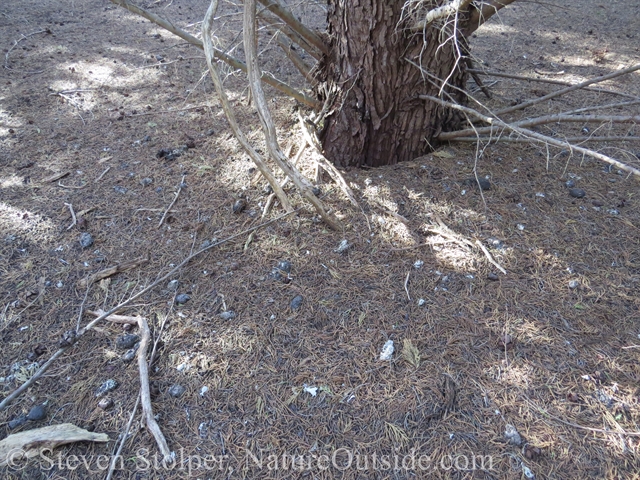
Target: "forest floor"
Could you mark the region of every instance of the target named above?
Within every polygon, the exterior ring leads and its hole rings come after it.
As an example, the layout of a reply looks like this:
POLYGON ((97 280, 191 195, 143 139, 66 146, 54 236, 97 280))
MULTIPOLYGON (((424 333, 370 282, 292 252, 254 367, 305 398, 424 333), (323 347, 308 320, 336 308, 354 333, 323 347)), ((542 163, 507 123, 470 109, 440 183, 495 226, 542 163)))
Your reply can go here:
MULTIPOLYGON (((318 222, 312 209, 291 190, 298 212, 207 251, 121 312, 147 317, 159 352, 150 372, 154 412, 178 463, 170 470, 152 462, 158 450, 150 433, 134 421, 113 478, 440 478, 637 479, 640 471, 640 193, 638 181, 603 163, 542 145, 507 143, 489 146, 478 161, 474 144, 453 144, 407 164, 343 172, 360 204, 354 208, 328 178, 320 186, 324 202, 340 217, 345 229, 336 233, 318 222), (482 192, 471 181, 475 164, 491 188, 482 192), (389 360, 379 360, 388 339, 396 348, 389 360), (506 274, 491 263, 475 241, 480 241, 506 274), (571 196, 567 181, 585 192, 581 199, 571 196), (304 463, 292 470, 291 455, 304 463)), ((0 269, 0 397, 5 398, 55 352, 64 333, 90 321, 88 310, 109 309, 144 288, 207 242, 224 239, 283 213, 278 206, 261 219, 268 192, 230 130, 215 94, 200 50, 105 0, 24 0, 0 4, 0 269), (145 262, 87 287, 80 282, 100 270, 140 259, 145 262), (184 146, 180 157, 170 160, 157 154, 184 146), (247 209, 235 214, 232 207, 242 197, 247 209), (161 220, 179 188, 180 194, 161 225, 161 220)), ((31 388, 0 413, 0 438, 35 427, 68 422, 109 436, 110 442, 68 444, 33 460, 0 469, 2 478, 105 478, 104 457, 113 455, 140 392, 137 363, 125 361, 121 326, 104 321, 77 341, 31 388), (100 408, 96 392, 109 378, 118 382, 100 408), (44 403, 44 419, 22 423, 20 418, 44 403)), ((478 32, 472 43, 477 64, 493 70, 576 83, 635 64, 640 56, 639 12, 635 0, 588 1, 568 5, 516 3, 478 32)), ((490 102, 477 91, 473 95, 493 108, 544 95, 560 86, 496 77, 490 102)), ((197 35, 208 3, 146 0, 141 5, 197 35)), ((263 149, 259 121, 248 98, 245 80, 236 71, 224 81, 245 133, 263 149)), ((294 102, 268 90, 283 146, 296 151, 301 140, 294 102)), ((630 99, 610 94, 578 91, 526 111, 531 116, 630 99)), ((538 129, 553 136, 640 135, 639 128, 574 124, 538 129)), ((272 43, 261 42, 265 68, 298 87, 303 85, 272 43)), ((588 144, 639 169, 640 144, 616 141, 588 144)), ((233 4, 224 3, 219 42, 240 57, 233 4)), ((598 85, 640 97, 639 72, 598 85)), ((305 20, 323 18, 322 8, 310 4, 295 11, 305 20)), ((640 113, 637 106, 602 111, 608 114, 640 113)), ((314 172, 308 158, 302 157, 303 172, 314 172)))

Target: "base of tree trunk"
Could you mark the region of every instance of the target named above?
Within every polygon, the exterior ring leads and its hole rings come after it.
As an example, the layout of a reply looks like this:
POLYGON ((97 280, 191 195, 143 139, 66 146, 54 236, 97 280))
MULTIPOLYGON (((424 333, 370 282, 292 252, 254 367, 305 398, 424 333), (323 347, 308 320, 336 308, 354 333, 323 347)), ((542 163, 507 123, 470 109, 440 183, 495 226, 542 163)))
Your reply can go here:
MULTIPOLYGON (((416 65, 421 65, 424 72, 447 81, 451 86, 445 88, 443 98, 465 104, 465 94, 453 87, 463 89, 466 82, 463 53, 466 49, 465 39, 461 36, 454 43, 453 22, 444 27, 440 24, 427 27, 425 32, 414 32, 404 29, 401 17, 404 0, 361 0, 357 8, 342 0, 329 0, 329 37, 331 41, 331 54, 324 61, 322 70, 325 84, 339 91, 333 107, 333 113, 327 117, 321 135, 325 156, 337 165, 345 167, 366 165, 373 167, 392 164, 413 159, 429 151, 434 147, 433 140, 440 132, 459 129, 461 122, 459 114, 430 102, 419 99, 420 94, 439 96, 441 84, 422 72, 416 65)), ((460 17, 456 30, 461 30, 464 19, 460 17)))

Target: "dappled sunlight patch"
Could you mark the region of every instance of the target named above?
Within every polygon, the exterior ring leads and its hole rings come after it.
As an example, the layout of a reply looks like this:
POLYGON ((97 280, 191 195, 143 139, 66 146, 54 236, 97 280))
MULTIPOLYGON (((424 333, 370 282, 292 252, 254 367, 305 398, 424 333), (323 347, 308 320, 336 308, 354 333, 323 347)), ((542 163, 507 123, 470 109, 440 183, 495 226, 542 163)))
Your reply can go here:
POLYGON ((38 214, 32 212, 28 210, 16 208, 4 202, 0 202, 0 230, 4 233, 17 233, 25 236, 31 240, 37 240, 50 239, 55 231, 55 226, 52 221, 38 214))

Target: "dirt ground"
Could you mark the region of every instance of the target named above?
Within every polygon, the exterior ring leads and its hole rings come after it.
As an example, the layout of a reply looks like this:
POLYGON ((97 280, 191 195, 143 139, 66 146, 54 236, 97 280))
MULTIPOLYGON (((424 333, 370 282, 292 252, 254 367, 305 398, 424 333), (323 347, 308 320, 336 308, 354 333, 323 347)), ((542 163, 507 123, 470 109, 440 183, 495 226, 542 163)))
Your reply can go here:
MULTIPOLYGON (((112 478, 451 478, 640 479, 640 203, 638 181, 600 162, 542 145, 504 143, 488 147, 477 161, 478 174, 489 179, 491 188, 482 192, 471 181, 477 151, 473 144, 454 144, 404 165, 344 172, 360 203, 354 208, 328 178, 321 186, 323 201, 335 211, 346 228, 330 232, 295 193, 290 192, 299 212, 202 253, 168 280, 124 309, 122 313, 147 317, 159 350, 150 372, 154 412, 177 461, 172 469, 156 463, 158 447, 135 417, 112 478), (379 360, 388 339, 396 346, 389 360, 379 360), (505 275, 489 262, 479 244, 507 271, 505 275), (586 193, 581 199, 570 195, 567 181, 586 193)), ((0 74, 0 396, 4 399, 55 352, 64 333, 91 320, 86 310, 109 309, 144 288, 207 242, 224 239, 283 213, 278 206, 261 219, 269 193, 230 131, 216 97, 200 50, 105 0, 25 0, 0 4, 0 45, 4 52, 0 74), (149 261, 85 288, 79 282, 95 272, 141 258, 149 261), (242 197, 247 209, 235 214, 232 205, 242 197), (185 145, 178 158, 157 157, 185 145), (160 226, 162 217, 180 189, 180 195, 160 226)), ((122 326, 102 322, 70 348, 33 387, 0 413, 0 438, 35 427, 68 422, 110 436, 107 444, 76 443, 0 470, 3 478, 105 478, 104 458, 112 458, 140 391, 137 363, 126 359, 122 326), (20 418, 44 403, 44 419, 20 424, 20 418), (98 399, 96 392, 110 378, 118 387, 98 399)), ((478 32, 473 45, 477 65, 514 74, 577 82, 635 64, 640 56, 639 12, 635 0, 516 4, 478 32)), ((560 86, 484 76, 495 97, 489 102, 478 91, 474 95, 493 109, 544 95, 560 86)), ((149 0, 140 5, 197 35, 208 2, 149 0)), ((226 85, 245 133, 262 150, 261 132, 241 74, 227 71, 226 85)), ((525 111, 528 116, 631 100, 614 94, 578 91, 525 111)), ((268 90, 284 148, 297 149, 300 139, 294 102, 268 90)), ((550 125, 538 131, 555 136, 640 135, 636 125, 550 125)), ((301 88, 303 84, 265 35, 262 44, 265 69, 301 88)), ((226 2, 220 13, 219 44, 241 57, 235 29, 240 19, 226 2)), ((639 169, 640 143, 616 141, 588 144, 639 169)), ((639 72, 598 86, 640 97, 639 72)), ((296 6, 302 20, 319 22, 320 6, 296 6)), ((638 105, 600 110, 607 115, 640 114, 638 105)), ((303 157, 303 172, 313 174, 308 158, 303 157)))

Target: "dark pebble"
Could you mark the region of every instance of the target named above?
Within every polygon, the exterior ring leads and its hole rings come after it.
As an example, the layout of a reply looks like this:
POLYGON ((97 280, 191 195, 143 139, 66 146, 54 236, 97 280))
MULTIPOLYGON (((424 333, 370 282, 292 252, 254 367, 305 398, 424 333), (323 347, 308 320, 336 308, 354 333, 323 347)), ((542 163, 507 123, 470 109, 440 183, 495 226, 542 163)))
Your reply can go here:
POLYGON ((116 380, 110 379, 106 381, 96 390, 96 397, 100 397, 106 394, 107 393, 112 391, 118 387, 118 383, 116 380))
POLYGON ((569 193, 572 197, 577 198, 581 198, 585 197, 586 193, 583 189, 577 188, 571 188, 569 191, 569 193))
POLYGON ((313 187, 312 189, 312 193, 316 196, 319 196, 322 192, 321 188, 317 187, 313 187))
POLYGON ((137 349, 139 345, 139 343, 138 343, 131 349, 126 352, 125 353, 122 357, 123 361, 128 362, 132 361, 136 356, 137 349))
POLYGON ((127 193, 127 189, 125 187, 119 186, 115 186, 114 189, 115 192, 121 194, 125 194, 127 193))
POLYGON ((479 177, 477 181, 475 177, 471 177, 464 181, 463 184, 469 186, 480 186, 481 190, 485 191, 490 189, 491 188, 491 184, 489 180, 483 177, 479 177))
POLYGON ((602 201, 598 200, 593 200, 592 202, 593 206, 597 207, 601 207, 605 204, 602 201))
POLYGON ((180 294, 176 296, 175 301, 178 304, 184 304, 190 300, 190 296, 187 294, 180 294))
POLYGON ((98 406, 100 408, 103 410, 106 410, 112 407, 113 405, 113 400, 112 400, 108 398, 104 398, 99 401, 98 406))
POLYGON ((272 270, 269 276, 275 280, 287 282, 290 281, 291 263, 285 260, 286 261, 280 261, 272 270))
POLYGON ((498 275, 493 272, 490 272, 487 276, 488 279, 492 281, 498 281, 499 279, 498 275))
POLYGON ((238 214, 244 211, 247 205, 245 200, 243 199, 239 199, 234 202, 232 209, 233 208, 234 213, 238 214))
POLYGON ((31 421, 39 421, 45 418, 46 416, 46 408, 42 405, 37 405, 33 407, 32 407, 27 416, 27 419, 31 421))
POLYGON ((140 341, 140 336, 133 334, 126 334, 119 336, 116 340, 116 347, 121 350, 129 349, 133 347, 136 343, 140 341))
POLYGON ((171 397, 178 398, 183 395, 186 389, 182 386, 178 384, 175 384, 169 388, 168 393, 171 397))
POLYGON ((94 241, 93 237, 88 233, 87 232, 83 232, 80 236, 80 243, 81 247, 86 249, 87 248, 91 247, 93 245, 94 241))
POLYGON ((20 416, 8 422, 8 428, 12 430, 13 429, 17 428, 23 425, 27 422, 27 416, 23 415, 20 416))
POLYGON ((293 298, 290 304, 292 310, 296 310, 299 309, 303 302, 303 298, 301 295, 297 295, 297 296, 293 298))
POLYGON ((572 188, 575 187, 575 183, 574 180, 570 179, 565 182, 565 186, 568 188, 572 188))
POLYGON ((140 180, 140 184, 144 187, 145 187, 151 184, 153 181, 151 178, 147 177, 144 178, 140 180))

